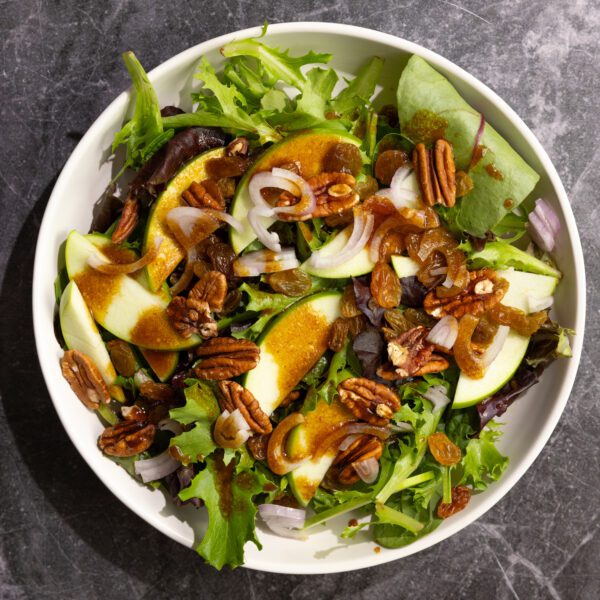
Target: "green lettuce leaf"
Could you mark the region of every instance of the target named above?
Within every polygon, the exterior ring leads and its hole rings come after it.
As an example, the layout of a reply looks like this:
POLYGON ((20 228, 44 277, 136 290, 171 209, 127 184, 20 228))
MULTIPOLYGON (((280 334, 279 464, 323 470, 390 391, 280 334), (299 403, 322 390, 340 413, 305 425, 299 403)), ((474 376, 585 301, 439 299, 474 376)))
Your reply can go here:
POLYGON ((569 336, 575 334, 574 330, 563 327, 555 321, 546 321, 541 327, 531 338, 525 359, 528 365, 535 368, 540 367, 544 368, 557 358, 568 358, 572 356, 572 350, 570 345, 569 336))
POLYGON ((337 114, 341 116, 347 116, 354 112, 357 107, 369 103, 376 86, 379 81, 384 62, 383 58, 377 57, 372 57, 359 69, 355 77, 350 80, 346 80, 348 85, 331 101, 331 109, 337 114))
POLYGON ((188 464, 203 460, 215 451, 217 447, 212 438, 212 425, 220 413, 220 410, 213 386, 208 382, 196 380, 193 384, 185 389, 186 403, 184 407, 172 409, 169 414, 171 418, 185 425, 194 424, 191 429, 171 438, 169 446, 177 448, 181 460, 184 464, 188 464))
POLYGON ((115 136, 112 146, 113 153, 120 145, 126 144, 126 158, 125 163, 119 175, 128 167, 139 168, 163 145, 173 136, 174 130, 164 130, 157 95, 142 66, 137 59, 134 53, 129 51, 123 54, 123 60, 132 80, 135 92, 134 113, 132 117, 115 136))
MULTIPOLYGON (((453 144, 458 169, 467 170, 471 162, 473 147, 481 121, 481 114, 467 103, 448 80, 419 56, 412 56, 401 75, 397 92, 397 100, 401 131, 415 142, 432 143, 436 138, 444 137, 453 144)), ((463 198, 458 205, 456 221, 460 228, 477 237, 482 237, 496 226, 505 215, 521 203, 534 188, 539 178, 533 169, 517 154, 503 137, 487 122, 479 143, 486 149, 485 155, 468 171, 475 188, 463 198)))
POLYGON ((541 260, 526 252, 506 242, 500 241, 487 242, 482 251, 473 251, 471 243, 467 241, 462 243, 459 247, 467 254, 469 265, 472 269, 477 269, 488 266, 498 269, 508 268, 512 267, 518 270, 528 272, 560 278, 562 276, 560 272, 550 264, 541 260))
POLYGON ((180 499, 184 501, 193 498, 200 498, 207 507, 209 521, 207 530, 196 550, 207 562, 219 570, 226 565, 232 568, 242 565, 244 561, 244 545, 251 540, 259 549, 262 547, 256 535, 255 526, 255 518, 257 510, 253 497, 263 492, 263 481, 260 475, 249 469, 236 472, 236 460, 231 460, 228 465, 224 464, 221 451, 206 459, 206 468, 196 475, 189 487, 179 493, 180 499))
POLYGON ((228 58, 240 56, 252 57, 259 61, 266 72, 274 79, 291 85, 304 92, 307 81, 301 71, 302 66, 315 63, 327 63, 332 59, 332 54, 309 52, 302 56, 295 57, 289 56, 288 51, 282 51, 277 48, 272 48, 258 41, 266 32, 266 23, 259 38, 254 38, 235 41, 226 44, 221 50, 222 55, 228 58))
POLYGON ((509 459, 500 453, 496 447, 496 439, 501 436, 500 425, 491 420, 485 429, 481 431, 478 438, 472 438, 468 443, 461 464, 463 471, 461 483, 472 485, 475 490, 484 490, 493 481, 498 480, 508 466, 509 459))

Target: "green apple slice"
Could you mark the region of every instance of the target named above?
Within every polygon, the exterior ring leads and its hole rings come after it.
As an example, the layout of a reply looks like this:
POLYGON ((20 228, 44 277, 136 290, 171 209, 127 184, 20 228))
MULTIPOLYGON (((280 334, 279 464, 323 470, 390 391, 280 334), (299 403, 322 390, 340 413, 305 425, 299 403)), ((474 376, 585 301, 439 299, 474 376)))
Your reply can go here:
POLYGON ((417 262, 408 257, 395 255, 391 259, 393 267, 395 271, 399 278, 414 276, 418 273, 420 267, 417 262))
MULTIPOLYGON (((355 277, 369 273, 374 269, 374 264, 370 259, 369 250, 366 246, 353 258, 337 266, 328 268, 318 268, 311 265, 309 260, 305 261, 301 266, 303 270, 312 275, 324 278, 336 278, 355 277)), ((338 233, 335 237, 322 247, 323 256, 327 256, 337 254, 346 244, 352 232, 352 226, 349 226, 338 233)))
POLYGON ((91 268, 88 264, 88 259, 93 255, 107 252, 74 230, 68 236, 65 251, 66 266, 70 279, 76 283, 95 321, 117 337, 138 346, 155 350, 177 350, 189 348, 199 344, 202 340, 197 335, 186 339, 180 336, 172 326, 166 314, 168 299, 164 294, 154 294, 133 278, 127 275, 106 275, 91 268))
POLYGON ((140 348, 140 352, 152 370, 162 383, 169 380, 175 371, 179 361, 179 352, 175 351, 160 351, 143 348, 140 348))
POLYGON ((206 167, 209 160, 223 156, 225 152, 224 148, 216 148, 205 152, 188 162, 171 180, 153 205, 147 222, 144 240, 144 252, 153 247, 156 239, 160 237, 162 241, 158 255, 145 269, 150 290, 156 293, 169 276, 186 255, 185 251, 173 236, 166 222, 167 215, 174 208, 185 205, 180 195, 194 182, 200 182, 208 177, 206 167))
MULTIPOLYGON (((238 254, 257 238, 247 219, 247 213, 253 206, 248 189, 249 182, 254 174, 277 167, 296 162, 300 163, 303 177, 310 178, 324 171, 325 159, 332 148, 339 143, 349 143, 360 147, 361 141, 348 133, 323 130, 312 130, 291 135, 266 150, 243 177, 238 185, 235 196, 230 209, 231 215, 243 224, 244 228, 241 233, 231 229, 230 240, 234 251, 238 254)), ((265 227, 269 227, 275 220, 268 218, 261 218, 265 227)))
POLYGON ((327 291, 310 296, 295 303, 277 318, 262 335, 257 342, 260 349, 260 360, 257 366, 246 375, 244 384, 254 395, 263 411, 269 416, 312 367, 326 350, 330 328, 335 319, 340 317, 341 293, 336 291, 327 291))
MULTIPOLYGON (((510 380, 521 363, 526 353, 530 338, 522 336, 511 330, 500 352, 488 368, 483 378, 479 379, 472 379, 462 372, 459 378, 452 407, 456 409, 463 408, 474 405, 489 397, 501 388, 510 380)), ((503 304, 529 312, 529 298, 544 298, 553 295, 558 279, 548 276, 511 270, 498 271, 498 274, 509 282, 509 289, 502 300, 503 304)))
MULTIPOLYGON (((313 454, 325 437, 344 423, 356 420, 353 414, 338 401, 334 400, 331 405, 324 401, 319 402, 313 411, 308 412, 305 416, 305 421, 292 430, 288 437, 287 448, 288 455, 292 461, 300 459, 304 456, 313 454)), ((286 475, 293 494, 301 505, 305 506, 309 503, 333 462, 337 454, 337 450, 330 450, 317 459, 308 460, 286 475)))
POLYGON ((112 363, 106 347, 102 339, 92 316, 75 282, 70 281, 65 288, 60 300, 59 313, 60 325, 63 337, 68 348, 73 350, 77 350, 89 357, 98 369, 109 390, 112 397, 119 401, 124 401, 124 394, 122 388, 115 384, 117 373, 112 363))

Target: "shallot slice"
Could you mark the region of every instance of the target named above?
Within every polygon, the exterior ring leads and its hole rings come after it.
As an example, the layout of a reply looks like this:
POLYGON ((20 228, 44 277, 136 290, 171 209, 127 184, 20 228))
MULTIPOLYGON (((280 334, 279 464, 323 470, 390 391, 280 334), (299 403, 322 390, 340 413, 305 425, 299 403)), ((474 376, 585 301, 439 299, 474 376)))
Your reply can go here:
POLYGON ((273 175, 277 177, 286 178, 298 186, 301 194, 300 201, 295 205, 288 207, 274 207, 276 214, 291 214, 299 216, 304 216, 312 214, 316 208, 316 197, 311 187, 306 180, 297 174, 287 170, 279 168, 272 168, 273 175))
POLYGON ((308 536, 302 531, 306 517, 306 510, 295 508, 272 504, 263 504, 258 506, 258 510, 261 517, 269 529, 278 535, 285 537, 296 539, 304 539, 308 536))
POLYGON ((313 253, 309 259, 309 264, 316 268, 330 268, 338 266, 350 260, 365 248, 373 229, 374 221, 374 215, 370 214, 365 216, 364 212, 359 208, 354 208, 354 223, 352 233, 349 239, 345 245, 340 251, 333 253, 327 250, 327 246, 313 253))
POLYGON ((432 385, 425 393, 421 394, 428 400, 432 403, 434 409, 433 412, 437 412, 445 407, 450 401, 447 392, 446 388, 442 385, 432 385))
POLYGON ((352 465, 362 481, 368 484, 372 484, 376 481, 379 474, 380 466, 379 462, 376 458, 372 457, 365 460, 352 463, 352 465))
POLYGON ((180 206, 169 211, 166 218, 167 224, 173 235, 185 250, 188 250, 206 238, 220 226, 219 221, 214 215, 209 213, 206 209, 202 209, 188 206, 180 206))
POLYGON ((88 259, 88 265, 94 269, 102 273, 112 275, 133 273, 142 269, 154 260, 158 255, 163 239, 162 237, 156 237, 152 246, 144 255, 137 260, 131 263, 112 263, 103 255, 99 251, 91 255, 88 259))
POLYGON ((397 169, 392 179, 390 186, 390 199, 396 208, 405 207, 416 209, 423 207, 419 200, 419 196, 416 190, 417 186, 413 170, 406 165, 397 169))
POLYGON ((261 250, 249 253, 236 259, 233 264, 234 272, 238 277, 248 277, 257 276, 266 273, 270 273, 292 269, 299 267, 300 263, 296 257, 294 249, 285 249, 280 252, 274 252, 270 250, 261 250))
POLYGON ((186 289, 192 280, 194 273, 194 264, 198 258, 198 254, 195 246, 187 250, 187 258, 184 270, 175 284, 170 289, 171 296, 174 296, 179 294, 186 289))
POLYGON ((504 325, 500 325, 492 342, 485 352, 482 357, 482 361, 485 367, 488 367, 497 357, 504 345, 510 330, 510 327, 504 325))
POLYGON ((238 408, 231 413, 225 409, 216 420, 213 432, 213 436, 216 443, 220 446, 226 448, 240 448, 247 440, 251 434, 251 429, 238 408))
POLYGON ((182 464, 172 457, 168 449, 160 454, 152 458, 134 461, 134 471, 141 477, 143 482, 146 483, 161 479, 178 469, 182 464))
POLYGON ((445 350, 449 350, 454 346, 458 333, 458 321, 453 315, 446 315, 439 320, 429 332, 426 339, 431 343, 445 350))
POLYGON ((272 217, 274 214, 270 207, 256 206, 249 210, 247 217, 250 224, 259 241, 267 248, 272 251, 277 252, 281 252, 281 246, 280 239, 277 233, 268 231, 261 219, 264 217, 272 217))
POLYGON ((529 215, 529 232, 534 242, 543 250, 550 253, 554 248, 557 236, 560 231, 560 221, 555 211, 547 202, 542 199, 537 199, 535 208, 529 215))

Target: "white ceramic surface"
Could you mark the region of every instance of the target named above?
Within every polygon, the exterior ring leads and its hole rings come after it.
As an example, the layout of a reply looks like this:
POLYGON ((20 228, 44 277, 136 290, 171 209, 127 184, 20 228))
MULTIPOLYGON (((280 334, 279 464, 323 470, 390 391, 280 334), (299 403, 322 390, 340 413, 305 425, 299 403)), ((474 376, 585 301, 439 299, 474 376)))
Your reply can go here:
MULTIPOLYGON (((375 545, 364 532, 348 542, 336 536, 350 518, 346 515, 320 529, 305 542, 280 538, 269 533, 259 525, 259 535, 264 547, 260 552, 251 544, 246 545, 246 566, 259 570, 287 573, 326 573, 358 569, 397 559, 424 549, 448 537, 473 522, 503 497, 526 471, 547 442, 568 400, 578 365, 582 346, 585 314, 585 278, 581 246, 573 216, 564 188, 549 158, 533 134, 509 106, 485 85, 449 61, 416 44, 376 31, 344 25, 317 23, 290 23, 270 26, 266 41, 300 54, 311 49, 334 53, 333 65, 342 73, 354 73, 366 57, 378 55, 386 59, 379 96, 382 102, 393 100, 399 74, 409 55, 417 53, 450 79, 467 101, 485 114, 486 118, 542 176, 535 194, 545 197, 557 210, 563 226, 556 257, 564 276, 556 294, 555 315, 562 324, 578 331, 573 341, 574 358, 557 362, 547 371, 539 384, 510 408, 502 420, 506 423, 500 449, 510 456, 510 466, 500 481, 472 499, 466 510, 446 521, 433 533, 404 548, 374 553, 375 545)), ((112 166, 106 162, 113 135, 120 127, 129 105, 130 93, 122 93, 99 117, 80 142, 62 171, 48 204, 40 231, 36 253, 33 286, 33 311, 36 343, 41 366, 50 394, 63 425, 79 452, 98 476, 117 497, 151 525, 180 543, 191 547, 195 542, 191 524, 203 524, 204 512, 191 509, 176 510, 160 491, 153 491, 137 483, 127 473, 101 454, 95 444, 102 427, 94 413, 84 409, 60 374, 59 361, 62 352, 54 337, 53 324, 55 305, 53 288, 59 246, 70 230, 88 231, 92 207, 110 179, 112 166)), ((218 68, 222 61, 218 49, 228 41, 259 34, 257 28, 227 35, 198 45, 172 58, 149 73, 162 105, 175 104, 190 108, 189 91, 196 86, 192 73, 203 54, 218 68)))

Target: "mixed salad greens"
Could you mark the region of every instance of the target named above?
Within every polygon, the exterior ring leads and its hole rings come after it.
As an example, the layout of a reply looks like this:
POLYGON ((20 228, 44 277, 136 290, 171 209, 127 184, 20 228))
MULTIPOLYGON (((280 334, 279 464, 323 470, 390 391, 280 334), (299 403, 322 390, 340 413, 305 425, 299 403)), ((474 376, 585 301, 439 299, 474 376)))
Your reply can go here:
POLYGON ((411 56, 398 81, 397 106, 379 106, 375 94, 384 61, 369 57, 353 78, 342 82, 324 52, 295 56, 267 45, 261 37, 228 43, 220 50, 227 61, 219 74, 204 57, 198 66, 194 113, 161 105, 140 63, 131 52, 123 56, 136 93, 133 116, 114 137, 113 152, 124 147, 124 163, 111 187, 122 199, 107 194, 94 216, 90 234, 70 233, 56 284, 63 374, 83 404, 98 412, 106 427, 98 442, 101 450, 145 483, 162 488, 176 503, 207 507, 209 524, 196 551, 214 567, 242 565, 247 541, 262 547, 255 529, 259 521, 276 535, 303 539, 332 518, 348 514, 347 539, 368 528, 374 542, 388 549, 407 545, 432 531, 503 475, 509 460, 496 446, 503 429, 495 419, 536 382, 553 359, 570 355, 569 334, 548 316, 561 275, 550 255, 561 223, 545 200, 530 201, 539 176, 455 89, 449 81, 418 56, 411 56))

